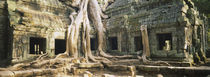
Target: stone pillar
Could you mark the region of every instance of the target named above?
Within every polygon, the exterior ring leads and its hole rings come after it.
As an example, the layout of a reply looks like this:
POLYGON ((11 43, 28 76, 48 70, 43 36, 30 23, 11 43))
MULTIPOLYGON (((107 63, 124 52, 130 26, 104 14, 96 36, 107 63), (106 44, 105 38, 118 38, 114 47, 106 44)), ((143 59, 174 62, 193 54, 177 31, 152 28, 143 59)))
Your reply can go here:
POLYGON ((131 53, 135 52, 135 48, 134 39, 133 35, 132 37, 131 35, 129 41, 130 39, 130 51, 129 49, 130 53, 131 53))
MULTIPOLYGON (((54 36, 48 36, 46 40, 46 51, 49 55, 50 56, 54 56, 55 54, 55 40, 54 36)), ((53 33, 49 35, 55 35, 53 33)))
POLYGON ((121 40, 122 40, 121 36, 122 38, 121 33, 120 31, 117 36, 118 42, 118 50, 121 52, 122 51, 121 46, 121 40))

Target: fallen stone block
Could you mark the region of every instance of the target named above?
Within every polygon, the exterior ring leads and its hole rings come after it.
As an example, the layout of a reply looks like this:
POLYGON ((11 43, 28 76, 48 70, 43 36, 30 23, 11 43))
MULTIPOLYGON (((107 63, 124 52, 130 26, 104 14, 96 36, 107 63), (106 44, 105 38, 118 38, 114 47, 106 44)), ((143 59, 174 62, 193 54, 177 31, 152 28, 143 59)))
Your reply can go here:
POLYGON ((10 77, 14 76, 14 73, 11 71, 0 71, 0 77, 10 77))
POLYGON ((25 71, 14 71, 15 77, 24 77, 33 76, 33 71, 31 70, 27 70, 25 71))
POLYGON ((40 76, 43 75, 43 69, 34 69, 32 70, 34 75, 36 76, 40 76))
POLYGON ((124 65, 110 65, 107 67, 113 71, 130 71, 128 66, 124 65))
POLYGON ((52 70, 53 69, 44 69, 43 72, 43 74, 51 74, 52 70))
POLYGON ((78 68, 82 69, 93 68, 103 68, 103 65, 99 63, 81 63, 77 64, 78 68))

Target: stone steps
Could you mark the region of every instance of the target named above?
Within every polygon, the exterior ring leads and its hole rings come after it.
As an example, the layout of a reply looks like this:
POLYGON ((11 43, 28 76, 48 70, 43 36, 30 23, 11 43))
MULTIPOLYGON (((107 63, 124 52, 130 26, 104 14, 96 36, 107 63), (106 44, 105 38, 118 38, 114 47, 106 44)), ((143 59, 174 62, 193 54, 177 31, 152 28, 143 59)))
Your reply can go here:
POLYGON ((142 65, 138 65, 137 67, 136 65, 136 70, 140 72, 144 71, 145 72, 152 72, 167 73, 179 74, 192 75, 209 75, 210 73, 210 67, 181 67, 167 66, 156 66, 142 65))
MULTIPOLYGON (((138 65, 143 65, 143 61, 142 63, 139 59, 127 59, 123 60, 119 60, 115 61, 112 63, 110 64, 119 65, 129 65, 127 66, 131 65, 135 65, 133 66, 138 65)), ((190 62, 186 62, 176 61, 164 61, 166 62, 173 66, 183 67, 187 67, 192 66, 190 62)))
POLYGON ((100 63, 77 63, 79 64, 75 64, 75 66, 81 69, 85 69, 94 68, 104 68, 102 64, 100 63))

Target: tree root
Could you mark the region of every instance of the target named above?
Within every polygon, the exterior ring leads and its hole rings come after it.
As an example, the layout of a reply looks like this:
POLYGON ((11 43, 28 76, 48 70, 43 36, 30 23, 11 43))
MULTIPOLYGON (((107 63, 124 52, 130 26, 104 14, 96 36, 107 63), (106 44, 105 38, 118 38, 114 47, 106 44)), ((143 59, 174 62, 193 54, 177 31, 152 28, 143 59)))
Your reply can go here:
POLYGON ((68 58, 69 56, 66 52, 65 53, 59 54, 55 57, 57 58, 68 58))
POLYGON ((103 50, 99 50, 99 55, 103 57, 109 58, 113 58, 113 56, 105 53, 103 50))
POLYGON ((104 57, 98 57, 94 56, 91 54, 89 54, 88 57, 91 61, 99 63, 97 62, 104 62, 102 61, 107 62, 112 62, 110 60, 104 57))
POLYGON ((135 56, 131 55, 125 55, 121 56, 114 56, 114 58, 124 59, 127 58, 135 58, 135 56))
POLYGON ((35 60, 39 60, 49 57, 48 54, 49 53, 46 53, 41 55, 35 60))
POLYGON ((146 60, 146 56, 141 56, 143 57, 138 56, 138 59, 144 63, 144 64, 149 65, 153 65, 166 66, 171 66, 168 62, 162 61, 151 61, 147 59, 146 60))
POLYGON ((55 67, 56 68, 64 66, 70 63, 73 63, 73 60, 75 59, 71 58, 55 58, 53 59, 46 60, 42 59, 33 61, 29 63, 20 63, 13 66, 8 69, 13 70, 23 70, 27 69, 40 68, 48 68, 55 67))

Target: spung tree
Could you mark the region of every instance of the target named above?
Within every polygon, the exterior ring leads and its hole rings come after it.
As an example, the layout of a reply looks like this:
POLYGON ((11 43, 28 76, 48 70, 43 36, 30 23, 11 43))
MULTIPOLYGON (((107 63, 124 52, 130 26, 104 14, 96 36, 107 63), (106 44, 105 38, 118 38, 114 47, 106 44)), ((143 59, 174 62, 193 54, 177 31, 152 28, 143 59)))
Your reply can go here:
MULTIPOLYGON (((85 57, 87 60, 89 59, 93 61, 97 61, 102 59, 108 60, 102 57, 106 57, 111 58, 109 57, 114 57, 112 56, 107 54, 103 51, 104 41, 104 35, 105 29, 102 22, 102 18, 106 18, 109 16, 104 15, 100 6, 97 0, 61 0, 59 1, 64 1, 64 3, 70 2, 68 5, 72 7, 77 8, 78 9, 77 13, 76 11, 71 13, 69 17, 70 17, 71 21, 71 24, 68 26, 66 44, 66 52, 62 55, 67 55, 72 57, 74 58, 78 58, 78 41, 80 29, 81 26, 82 30, 82 49, 85 55, 85 57), (91 52, 90 35, 90 21, 92 22, 95 28, 97 33, 98 45, 98 49, 97 49, 101 57, 94 57, 91 52)), ((107 7, 107 5, 104 5, 103 8, 107 7)), ((110 1, 105 1, 107 2, 106 4, 110 1)))

